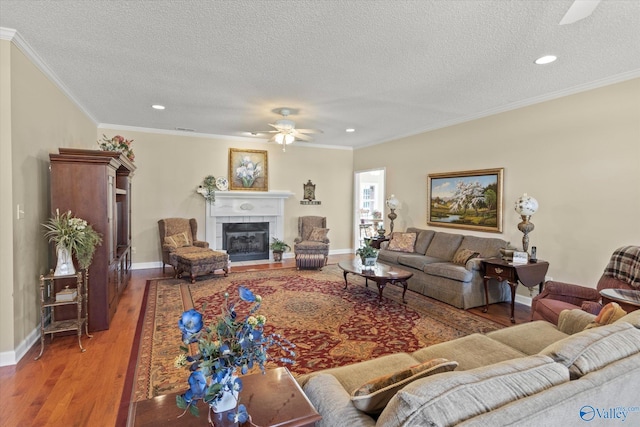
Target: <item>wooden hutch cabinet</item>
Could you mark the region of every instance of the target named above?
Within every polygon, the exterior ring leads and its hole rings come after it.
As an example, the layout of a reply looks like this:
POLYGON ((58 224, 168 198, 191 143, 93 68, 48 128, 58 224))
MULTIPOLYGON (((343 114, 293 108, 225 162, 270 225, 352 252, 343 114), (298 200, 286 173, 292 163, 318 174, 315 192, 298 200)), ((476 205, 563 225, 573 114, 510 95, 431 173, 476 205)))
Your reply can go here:
POLYGON ((131 184, 135 166, 121 153, 108 151, 59 148, 59 154, 50 154, 50 174, 51 208, 54 213, 58 209, 61 213, 71 210, 74 216, 87 220, 97 232, 102 235, 103 241, 96 249, 93 261, 89 269, 88 280, 89 330, 95 331, 108 329, 112 318, 115 313, 120 296, 126 287, 130 278, 131 258, 131 184))

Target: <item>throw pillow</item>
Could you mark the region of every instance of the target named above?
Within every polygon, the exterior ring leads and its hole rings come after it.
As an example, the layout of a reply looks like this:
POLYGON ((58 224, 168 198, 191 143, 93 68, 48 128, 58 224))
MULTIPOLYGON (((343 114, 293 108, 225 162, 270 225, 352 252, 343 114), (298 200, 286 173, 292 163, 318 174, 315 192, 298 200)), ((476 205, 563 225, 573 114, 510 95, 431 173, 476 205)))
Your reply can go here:
POLYGON ((328 228, 322 228, 314 227, 311 232, 309 236, 310 241, 324 242, 326 241, 329 230, 328 228))
POLYGON ((191 246, 191 241, 189 237, 185 231, 181 233, 175 234, 171 236, 165 237, 165 244, 166 244, 175 248, 185 247, 187 246, 191 246))
POLYGON ((453 258, 453 262, 457 264, 464 265, 471 259, 478 257, 480 254, 469 249, 464 249, 460 248, 462 249, 458 249, 453 258))
POLYGON ((391 374, 376 378, 364 384, 352 392, 351 399, 355 407, 364 412, 375 414, 381 412, 393 396, 402 388, 407 384, 417 379, 443 372, 453 371, 459 364, 454 361, 449 361, 443 358, 436 358, 391 374))
POLYGON ((416 233, 400 233, 398 232, 393 234, 388 246, 388 250, 413 253, 416 239, 417 236, 416 233))
POLYGON ((627 314, 626 311, 621 308, 618 303, 614 302, 610 302, 603 307, 593 322, 589 323, 585 328, 586 329, 607 325, 615 322, 627 314))

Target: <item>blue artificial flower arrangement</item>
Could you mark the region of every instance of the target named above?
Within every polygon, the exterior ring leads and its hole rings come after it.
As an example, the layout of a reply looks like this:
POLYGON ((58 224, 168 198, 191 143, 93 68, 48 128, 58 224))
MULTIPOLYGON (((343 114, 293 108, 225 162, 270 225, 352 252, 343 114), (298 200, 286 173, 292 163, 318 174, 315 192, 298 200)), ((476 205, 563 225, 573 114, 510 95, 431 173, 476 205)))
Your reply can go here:
POLYGON ((188 382, 190 388, 183 394, 177 396, 176 401, 178 407, 198 417, 197 401, 202 400, 217 413, 234 408, 228 415, 229 421, 243 423, 250 418, 245 406, 239 403, 238 395, 242 388, 242 381, 237 375, 238 370, 243 375, 256 366, 264 373, 267 360, 293 365, 295 356, 295 345, 277 334, 264 335, 265 316, 256 314, 262 300, 259 295, 255 295, 247 288, 239 286, 239 301, 230 303, 228 293, 224 294, 225 302, 221 307, 222 315, 205 328, 202 314, 193 308, 184 312, 179 320, 178 325, 182 333, 182 354, 177 357, 174 363, 176 367, 188 367, 191 372, 188 382), (249 303, 250 307, 244 317, 239 320, 235 305, 241 302, 249 303), (277 347, 277 357, 269 356, 267 350, 277 347), (231 404, 231 408, 224 409, 231 404))

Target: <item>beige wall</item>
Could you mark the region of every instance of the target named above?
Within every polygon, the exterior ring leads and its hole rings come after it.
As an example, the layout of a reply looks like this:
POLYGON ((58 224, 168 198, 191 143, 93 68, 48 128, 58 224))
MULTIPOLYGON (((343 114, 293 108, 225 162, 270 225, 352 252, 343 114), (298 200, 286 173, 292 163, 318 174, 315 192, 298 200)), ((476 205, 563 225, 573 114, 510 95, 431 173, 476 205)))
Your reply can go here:
POLYGON ((96 125, 62 92, 14 45, 7 41, 0 41, 2 48, 2 80, 3 98, 1 143, 3 156, 2 165, 2 213, 0 227, 2 233, 3 255, 7 248, 5 240, 11 240, 12 265, 5 269, 3 264, 3 278, 0 282, 1 305, 2 311, 12 313, 13 318, 0 327, 0 353, 19 349, 40 321, 38 277, 51 267, 48 248, 41 225, 49 217, 49 164, 48 153, 56 151, 58 147, 87 147, 95 144, 96 125), (24 218, 18 220, 15 213, 18 204, 24 212, 24 218), (6 112, 5 93, 10 94, 10 111, 6 112), (10 91, 6 92, 6 70, 9 71, 10 91), (6 164, 5 153, 11 153, 10 164, 6 164), (9 133, 5 128, 5 120, 9 120, 9 133), (11 236, 3 236, 8 229, 11 236))
MULTIPOLYGON (((353 171, 386 167, 386 193, 395 193, 402 203, 395 229, 426 225, 426 179, 427 173, 505 167, 503 238, 519 245, 522 235, 515 227, 519 220, 512 207, 515 199, 525 191, 539 199, 540 208, 532 220, 536 226, 530 242, 538 247, 540 258, 551 261, 550 276, 594 287, 613 248, 626 244, 640 244, 640 224, 636 219, 640 210, 640 78, 384 144, 351 151, 316 148, 294 145, 284 153, 278 147, 244 140, 205 138, 118 129, 96 129, 96 125, 10 42, 0 40, 0 201, 0 265, 3 276, 0 287, 0 362, 6 362, 6 354, 23 354, 39 322, 37 276, 52 267, 40 224, 49 217, 48 154, 60 147, 95 148, 95 139, 103 133, 133 138, 137 169, 133 182, 133 243, 136 248, 135 264, 155 263, 160 260, 156 221, 169 216, 193 216, 204 224, 204 202, 194 189, 206 175, 227 175, 228 147, 269 150, 269 187, 274 190, 290 190, 296 195, 287 201, 285 239, 291 243, 296 234, 296 218, 301 215, 327 215, 334 252, 352 248, 353 171), (301 206, 302 186, 310 178, 315 184, 320 206, 301 206), (24 208, 24 219, 17 220, 14 212, 18 203, 24 208)), ((461 230, 440 230, 465 233, 461 230)))
POLYGON ((299 216, 308 215, 327 216, 332 251, 346 250, 350 252, 352 231, 351 223, 353 178, 352 174, 353 154, 352 150, 306 147, 304 143, 296 143, 283 152, 280 146, 248 139, 220 139, 187 135, 175 135, 118 129, 100 128, 99 133, 111 137, 117 134, 133 140, 136 170, 133 180, 132 201, 132 244, 136 251, 133 257, 134 267, 152 263, 159 263, 161 259, 157 222, 160 218, 175 217, 197 218, 199 226, 199 238, 205 239, 205 200, 194 191, 207 175, 228 177, 228 148, 268 150, 268 177, 270 190, 288 190, 295 194, 285 201, 285 241, 293 247, 293 241, 297 234, 297 220, 299 216), (310 180, 316 185, 316 199, 323 202, 318 206, 299 205, 303 195, 303 184, 310 180))
MULTIPOLYGON (((522 234, 516 228, 520 219, 514 210, 514 201, 524 192, 537 198, 540 208, 532 218, 536 228, 530 235, 530 245, 538 246, 538 258, 550 261, 549 275, 556 279, 594 287, 614 249, 623 245, 640 244, 640 84, 640 78, 617 84, 379 145, 357 150, 354 157, 354 170, 386 166, 387 176, 387 194, 394 193, 403 202, 396 221, 396 230, 409 226, 426 227, 427 175, 431 173, 504 167, 504 227, 500 237, 521 248, 522 234)), ((437 230, 491 236, 496 233, 471 233, 467 231, 433 227, 437 230)))

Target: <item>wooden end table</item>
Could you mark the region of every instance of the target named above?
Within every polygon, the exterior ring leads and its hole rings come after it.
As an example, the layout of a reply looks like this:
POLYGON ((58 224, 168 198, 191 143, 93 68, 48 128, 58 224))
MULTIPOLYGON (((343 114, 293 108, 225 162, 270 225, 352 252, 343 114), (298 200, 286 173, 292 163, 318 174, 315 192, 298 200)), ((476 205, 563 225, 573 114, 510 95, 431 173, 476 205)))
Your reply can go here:
POLYGON ((374 266, 364 267, 358 257, 350 261, 341 261, 338 265, 343 271, 345 283, 345 289, 347 289, 347 274, 351 273, 365 278, 367 287, 369 278, 376 283, 379 291, 379 303, 381 305, 383 289, 387 283, 394 284, 399 284, 403 286, 402 301, 406 304, 405 296, 408 286, 407 280, 414 274, 396 267, 378 263, 374 266))
POLYGON ((537 285, 539 286, 539 292, 542 292, 542 288, 545 280, 545 276, 548 270, 549 263, 545 261, 539 260, 535 263, 519 264, 515 264, 507 262, 499 258, 491 258, 482 261, 485 273, 483 280, 484 284, 486 307, 482 310, 485 314, 488 310, 489 305, 488 290, 488 283, 490 279, 494 279, 499 282, 506 281, 511 289, 511 323, 515 323, 514 313, 516 288, 520 282, 525 286, 531 288, 537 285))
MULTIPOLYGON (((264 427, 274 426, 283 427, 310 427, 322 418, 317 412, 289 371, 284 367, 269 370, 263 375, 259 373, 243 376, 243 389, 240 393, 240 402, 247 407, 247 411, 251 416, 254 424, 264 427)), ((188 413, 178 418, 182 411, 176 405, 176 395, 183 393, 168 394, 151 399, 132 403, 129 413, 128 427, 139 426, 159 427, 168 426, 200 426, 207 425, 207 407, 199 401, 200 417, 195 417, 188 413)), ((216 426, 224 427, 234 425, 226 419, 228 412, 216 414, 216 426)))

